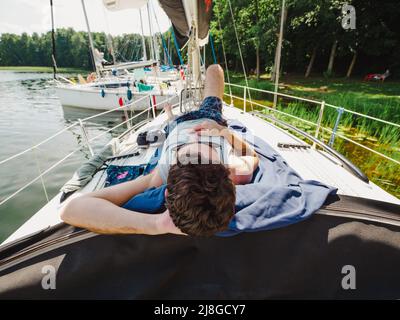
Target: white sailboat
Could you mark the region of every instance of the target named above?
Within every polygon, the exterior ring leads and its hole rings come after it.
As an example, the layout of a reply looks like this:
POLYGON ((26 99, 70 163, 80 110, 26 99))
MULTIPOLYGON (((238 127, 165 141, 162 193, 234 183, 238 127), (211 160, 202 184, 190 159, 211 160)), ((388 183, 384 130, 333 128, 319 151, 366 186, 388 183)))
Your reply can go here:
MULTIPOLYGON (((3 258, 0 262, 0 296, 11 297, 29 297, 34 293, 38 296, 47 298, 78 297, 106 297, 129 298, 160 297, 189 298, 193 297, 210 298, 327 297, 341 297, 340 281, 334 282, 340 275, 340 271, 329 267, 344 257, 352 257, 349 263, 374 261, 380 255, 374 250, 379 244, 390 257, 380 258, 382 268, 389 264, 397 266, 399 262, 400 200, 374 184, 351 162, 318 139, 318 131, 322 130, 320 121, 316 123, 316 138, 289 124, 264 113, 250 112, 246 107, 247 98, 245 94, 243 110, 224 103, 223 114, 228 121, 238 120, 256 136, 264 140, 293 168, 305 179, 312 179, 338 188, 339 199, 335 205, 325 204, 308 223, 301 223, 294 227, 264 232, 255 232, 228 239, 189 239, 177 236, 160 236, 104 237, 88 231, 63 229, 58 212, 62 192, 57 195, 9 237, 0 249, 3 258), (40 277, 26 270, 37 270, 53 261, 57 262, 57 281, 61 282, 53 292, 43 292, 39 287, 40 277), (313 270, 312 277, 325 276, 323 283, 311 283, 307 270, 313 270), (288 256, 293 257, 299 256, 294 269, 288 256), (90 259, 95 261, 95 269, 87 267, 90 259), (269 270, 276 260, 280 270, 269 270), (113 271, 110 275, 102 266, 112 266, 113 271), (11 284, 10 279, 19 279, 19 286, 11 284), (304 138, 308 143, 292 134, 293 131, 304 138), (257 244, 264 252, 252 250, 257 244), (375 236, 378 229, 382 239, 375 236), (291 232, 297 235, 290 241, 291 232), (285 244, 289 236, 290 248, 285 244), (113 248, 114 253, 102 248, 113 248), (79 280, 79 291, 74 285, 79 280), (276 277, 281 280, 275 287, 276 277), (91 282, 89 278, 95 278, 97 282, 91 282), (363 243, 358 246, 357 238, 363 243), (114 241, 116 246, 108 245, 114 241), (151 269, 147 264, 152 261, 151 269)), ((201 77, 198 46, 207 38, 208 25, 201 30, 197 28, 199 18, 205 18, 204 4, 195 0, 160 1, 167 14, 178 7, 184 10, 185 16, 180 16, 172 21, 182 37, 188 37, 192 80, 184 90, 192 92, 175 105, 174 112, 178 115, 196 107, 197 99, 201 99, 201 77)), ((142 132, 164 128, 167 116, 163 113, 127 128, 124 133, 109 142, 114 155, 106 160, 108 165, 136 165, 147 164, 160 144, 151 142, 146 148, 139 147, 137 138, 142 132)), ((378 270, 371 267, 363 285, 371 297, 387 289, 387 294, 399 297, 398 277, 393 281, 383 281, 380 291, 373 290, 378 270)), ((104 187, 105 178, 104 171, 98 170, 87 185, 74 193, 72 197, 104 187)), ((362 296, 363 289, 346 292, 351 298, 362 296)), ((293 99, 299 98, 272 92, 278 96, 293 99)), ((243 87, 245 92, 256 89, 243 87)), ((322 112, 324 103, 313 101, 321 106, 322 112)), ((264 106, 273 113, 277 110, 264 106)))
POLYGON ((107 10, 116 11, 131 9, 137 9, 140 13, 142 33, 143 57, 141 61, 117 63, 113 54, 114 63, 103 65, 103 55, 94 47, 84 1, 82 0, 82 5, 88 30, 90 46, 96 72, 96 76, 87 82, 83 79, 77 84, 69 81, 63 77, 57 77, 55 90, 63 106, 100 110, 110 110, 123 105, 130 105, 132 110, 143 110, 148 108, 150 104, 157 104, 161 109, 165 103, 176 103, 182 87, 178 71, 173 69, 163 70, 158 66, 159 56, 158 49, 152 33, 150 17, 150 9, 148 0, 144 1, 134 1, 130 0, 120 1, 113 1, 103 0, 103 4, 107 10), (151 57, 148 61, 143 30, 143 25, 141 11, 146 4, 151 35, 151 57), (150 93, 152 99, 146 100, 141 98, 150 93))
POLYGON ((119 77, 115 79, 111 78, 104 78, 89 84, 60 84, 55 87, 56 93, 60 100, 62 105, 68 107, 74 107, 97 110, 112 110, 119 106, 124 106, 129 105, 131 110, 136 111, 141 111, 147 109, 152 105, 158 105, 158 109, 162 109, 165 103, 169 103, 173 104, 179 101, 179 96, 180 88, 179 81, 169 86, 164 82, 155 77, 160 82, 157 84, 147 84, 151 89, 147 91, 142 91, 138 90, 135 83, 139 83, 141 81, 136 81, 131 77, 124 79, 119 77), (142 98, 150 95, 149 99, 142 98))

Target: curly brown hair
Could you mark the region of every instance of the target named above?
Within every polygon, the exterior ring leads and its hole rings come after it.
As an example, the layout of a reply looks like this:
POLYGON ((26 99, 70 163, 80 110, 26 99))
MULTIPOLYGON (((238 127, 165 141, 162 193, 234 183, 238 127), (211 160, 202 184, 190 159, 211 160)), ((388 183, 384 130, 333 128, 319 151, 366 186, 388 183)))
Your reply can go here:
POLYGON ((183 164, 179 163, 172 166, 169 171, 167 185, 168 194, 166 198, 166 206, 175 225, 183 232, 189 235, 196 236, 210 236, 220 231, 226 230, 230 221, 234 214, 235 204, 235 186, 229 177, 230 171, 222 164, 183 164))

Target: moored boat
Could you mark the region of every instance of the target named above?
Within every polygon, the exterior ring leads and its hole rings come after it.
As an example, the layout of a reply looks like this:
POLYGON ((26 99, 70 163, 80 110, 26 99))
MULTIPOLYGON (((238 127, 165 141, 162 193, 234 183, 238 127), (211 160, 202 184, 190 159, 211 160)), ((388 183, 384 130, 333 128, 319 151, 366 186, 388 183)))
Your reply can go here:
POLYGON ((88 81, 82 78, 78 84, 61 76, 55 77, 56 85, 55 89, 62 106, 101 110, 110 110, 120 106, 133 103, 134 109, 140 111, 148 108, 150 103, 158 104, 161 109, 163 105, 157 103, 167 101, 173 103, 178 102, 178 96, 182 88, 179 73, 173 66, 159 66, 159 57, 158 48, 152 34, 149 1, 123 1, 117 2, 104 0, 103 4, 106 9, 113 11, 132 9, 139 10, 141 16, 142 7, 146 5, 149 18, 149 22, 151 42, 151 57, 148 61, 143 30, 143 23, 141 18, 142 30, 142 50, 143 56, 140 61, 116 62, 114 51, 110 40, 110 51, 113 57, 113 63, 104 60, 104 54, 94 47, 84 0, 82 6, 87 26, 90 46, 95 72, 88 76, 88 81), (151 92, 151 101, 144 101, 141 97, 151 92))
POLYGON ((111 79, 107 81, 97 81, 93 83, 85 84, 60 84, 55 87, 56 93, 59 98, 62 105, 89 109, 102 110, 109 110, 114 109, 119 106, 130 104, 132 105, 132 110, 144 110, 153 104, 158 104, 160 109, 164 106, 158 102, 169 102, 173 104, 178 102, 179 98, 179 84, 169 85, 165 82, 155 85, 150 84, 146 85, 148 89, 144 91, 138 90, 133 81, 118 78, 113 81, 111 79), (142 98, 150 93, 151 97, 146 100, 142 98))

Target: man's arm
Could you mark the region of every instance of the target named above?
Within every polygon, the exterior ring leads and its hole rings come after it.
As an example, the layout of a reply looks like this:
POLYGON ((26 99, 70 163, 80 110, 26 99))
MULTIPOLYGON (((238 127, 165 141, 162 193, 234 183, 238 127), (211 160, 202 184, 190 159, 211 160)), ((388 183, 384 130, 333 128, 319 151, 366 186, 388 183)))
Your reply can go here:
POLYGON ((135 212, 119 207, 108 201, 100 198, 78 197, 70 201, 61 211, 61 217, 64 222, 79 227, 84 228, 97 233, 106 234, 146 234, 153 235, 169 233, 182 234, 178 228, 174 225, 167 210, 161 214, 146 214, 135 212))
POLYGON ((231 178, 235 184, 245 184, 251 181, 253 173, 258 166, 259 160, 257 153, 242 139, 237 135, 236 135, 227 128, 216 123, 216 122, 207 121, 197 126, 193 129, 203 135, 221 136, 225 138, 233 148, 234 154, 229 164, 229 167, 232 173, 231 178))
POLYGON ((65 222, 72 225, 90 230, 97 233, 114 234, 128 234, 135 233, 148 234, 181 233, 179 229, 175 227, 167 211, 162 214, 145 214, 124 209, 120 207, 131 198, 136 195, 151 187, 157 187, 161 185, 162 181, 158 174, 158 170, 156 169, 148 175, 140 177, 134 180, 86 194, 72 199, 63 206, 60 213, 61 219, 65 222))
POLYGON ((234 152, 234 155, 230 158, 229 167, 231 171, 231 177, 232 181, 236 184, 246 184, 251 182, 253 174, 259 163, 259 158, 255 151, 243 140, 238 136, 233 133, 228 129, 224 129, 222 132, 222 136, 231 144, 234 152))

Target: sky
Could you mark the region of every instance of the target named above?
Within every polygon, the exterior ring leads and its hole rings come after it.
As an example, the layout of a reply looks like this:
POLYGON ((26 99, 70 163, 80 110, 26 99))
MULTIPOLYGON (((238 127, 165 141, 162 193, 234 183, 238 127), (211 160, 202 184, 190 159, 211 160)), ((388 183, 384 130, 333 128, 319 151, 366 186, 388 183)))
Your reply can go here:
MULTIPOLYGON (((50 0, 0 0, 0 33, 13 33, 20 34, 24 32, 31 34, 34 32, 41 33, 48 32, 51 28, 51 21, 50 0)), ((101 0, 85 0, 87 14, 91 31, 104 32, 116 35, 127 33, 141 33, 139 12, 135 9, 129 9, 117 12, 111 12, 104 8, 101 0)), ((87 31, 81 3, 81 0, 53 0, 55 28, 67 27, 71 27, 78 31, 87 31)), ((160 7, 157 0, 149 0, 154 9, 162 32, 166 31, 170 25, 169 20, 164 12, 160 7)), ((146 10, 142 10, 142 14, 145 34, 149 35, 149 27, 146 10)), ((153 15, 153 31, 158 32, 159 29, 153 15)))

